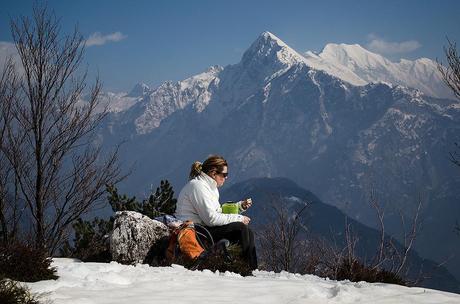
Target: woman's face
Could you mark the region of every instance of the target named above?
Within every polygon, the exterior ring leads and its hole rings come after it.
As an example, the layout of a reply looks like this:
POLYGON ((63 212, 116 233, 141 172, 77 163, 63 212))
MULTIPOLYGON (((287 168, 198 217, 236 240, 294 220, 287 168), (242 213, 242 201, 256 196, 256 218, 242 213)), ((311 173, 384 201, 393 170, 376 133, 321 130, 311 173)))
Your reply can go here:
POLYGON ((216 181, 217 185, 217 187, 221 187, 224 184, 227 177, 228 172, 228 168, 225 166, 222 171, 223 172, 213 172, 212 176, 211 177, 216 181))

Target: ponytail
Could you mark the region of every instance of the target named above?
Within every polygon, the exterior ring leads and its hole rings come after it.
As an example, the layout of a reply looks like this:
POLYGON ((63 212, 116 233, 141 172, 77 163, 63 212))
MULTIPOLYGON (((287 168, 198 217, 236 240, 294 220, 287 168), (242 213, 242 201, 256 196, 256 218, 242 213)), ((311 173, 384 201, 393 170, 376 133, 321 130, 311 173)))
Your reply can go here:
POLYGON ((202 163, 198 161, 196 161, 192 164, 191 169, 191 170, 189 174, 189 178, 190 180, 200 175, 202 171, 202 163))
POLYGON ((198 161, 196 161, 192 164, 191 169, 189 176, 189 180, 193 179, 198 176, 203 172, 209 175, 209 173, 213 171, 218 172, 222 172, 224 168, 228 166, 226 160, 222 157, 218 155, 211 155, 202 163, 198 161))

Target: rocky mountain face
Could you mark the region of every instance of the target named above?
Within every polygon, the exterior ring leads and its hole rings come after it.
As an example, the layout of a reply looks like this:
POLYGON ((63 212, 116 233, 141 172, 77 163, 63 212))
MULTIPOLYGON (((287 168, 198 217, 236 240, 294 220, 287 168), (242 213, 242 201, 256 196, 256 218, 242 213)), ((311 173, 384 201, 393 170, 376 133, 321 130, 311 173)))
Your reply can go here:
MULTIPOLYGON (((168 82, 155 89, 147 89, 138 101, 126 110, 112 113, 100 133, 106 148, 125 139, 121 157, 123 163, 128 167, 134 164, 134 171, 124 185, 128 192, 141 194, 158 185, 161 179, 169 179, 178 191, 185 184, 190 166, 194 160, 203 160, 211 153, 223 154, 230 163, 228 184, 256 177, 288 177, 303 187, 316 193, 325 202, 335 206, 366 225, 375 225, 373 209, 369 207, 370 196, 377 199, 382 207, 387 207, 387 231, 399 235, 403 229, 399 215, 399 210, 405 217, 406 230, 411 216, 421 200, 423 207, 421 216, 424 220, 417 247, 422 256, 443 262, 460 249, 458 238, 452 231, 456 219, 460 218, 460 170, 449 162, 448 155, 460 133, 460 105, 453 100, 430 97, 419 90, 388 83, 364 83, 359 86, 326 70, 315 68, 311 61, 291 48, 271 33, 266 32, 261 35, 243 55, 240 63, 224 67, 213 67, 201 74, 177 83, 168 82), (432 241, 439 239, 446 240, 434 248, 432 241)), ((450 270, 460 278, 460 257, 453 257, 447 263, 450 270)), ((356 72, 360 79, 364 76, 356 72)))

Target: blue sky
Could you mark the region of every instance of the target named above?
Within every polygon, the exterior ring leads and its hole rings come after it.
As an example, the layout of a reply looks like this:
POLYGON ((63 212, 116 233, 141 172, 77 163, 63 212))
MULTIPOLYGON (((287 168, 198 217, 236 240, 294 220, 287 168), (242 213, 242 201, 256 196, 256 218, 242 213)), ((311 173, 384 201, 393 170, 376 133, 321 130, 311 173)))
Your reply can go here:
MULTIPOLYGON (((344 1, 279 1, 240 0, 224 1, 216 0, 174 1, 82 0, 78 1, 52 0, 47 4, 61 19, 63 32, 69 33, 75 25, 91 44, 86 51, 85 60, 92 76, 98 72, 106 90, 115 91, 128 91, 138 82, 143 82, 151 86, 156 86, 166 80, 180 80, 203 71, 212 65, 225 65, 237 63, 244 52, 262 31, 270 31, 299 52, 310 50, 319 51, 328 43, 358 43, 393 60, 427 57, 432 59, 443 58, 442 46, 446 44, 446 36, 460 44, 460 1, 454 0, 344 1)), ((33 1, 19 0, 0 0, 0 42, 12 42, 9 27, 9 18, 31 14, 33 1)))

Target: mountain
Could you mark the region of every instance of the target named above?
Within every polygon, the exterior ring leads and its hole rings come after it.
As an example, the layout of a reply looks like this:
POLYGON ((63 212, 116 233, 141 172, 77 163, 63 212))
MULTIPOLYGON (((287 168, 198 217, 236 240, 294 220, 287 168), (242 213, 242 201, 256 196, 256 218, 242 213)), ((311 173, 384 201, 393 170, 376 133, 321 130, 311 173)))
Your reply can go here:
MULTIPOLYGON (((249 197, 253 199, 253 206, 245 214, 251 218, 251 225, 257 233, 260 226, 266 225, 274 217, 272 204, 284 203, 290 212, 289 217, 294 217, 295 211, 307 205, 306 212, 302 213, 302 229, 301 233, 310 234, 327 240, 340 248, 346 248, 345 223, 350 226, 354 236, 358 239, 355 249, 357 255, 364 259, 372 259, 378 250, 381 236, 379 231, 368 227, 352 219, 345 221, 346 215, 335 207, 325 204, 311 192, 300 187, 288 179, 284 178, 254 178, 224 188, 221 194, 221 201, 237 201, 249 197)), ((410 252, 406 266, 410 265, 407 276, 414 282, 420 275, 424 276, 428 275, 426 279, 421 281, 419 286, 460 293, 460 282, 453 277, 444 267, 440 267, 432 261, 422 259, 414 252, 410 252)), ((399 251, 403 253, 403 246, 396 241, 394 245, 399 251)), ((375 216, 373 221, 377 222, 379 218, 375 216)), ((272 225, 278 224, 272 221, 272 225)))
POLYGON ((222 154, 229 162, 229 184, 255 177, 288 177, 306 189, 311 189, 325 202, 335 206, 353 218, 367 225, 374 225, 374 211, 369 205, 370 195, 386 208, 388 232, 397 235, 405 228, 400 226, 400 212, 407 222, 421 200, 424 206, 421 216, 424 220, 417 247, 421 256, 446 263, 450 271, 460 278, 460 257, 451 255, 460 251, 460 242, 452 227, 460 216, 460 171, 448 161, 448 152, 452 150, 460 132, 460 107, 455 101, 430 97, 419 90, 388 83, 373 83, 357 86, 330 73, 313 68, 305 57, 291 48, 271 33, 266 32, 259 36, 244 54, 239 63, 223 67, 213 67, 200 74, 176 83, 167 82, 149 91, 127 110, 110 114, 100 132, 103 145, 108 148, 124 140, 120 155, 123 166, 134 169, 129 179, 123 183, 124 190, 141 195, 158 185, 161 179, 169 179, 177 191, 185 184, 190 166, 194 160, 203 160, 211 153, 222 154), (444 240, 437 246, 432 246, 433 241, 444 240))
POLYGON ((437 68, 437 63, 431 59, 425 58, 421 58, 414 61, 403 59, 396 63, 391 61, 380 55, 370 52, 359 45, 335 44, 331 44, 326 45, 321 54, 315 54, 310 51, 305 53, 304 55, 309 65, 317 69, 325 71, 343 80, 355 85, 361 86, 369 83, 384 82, 392 84, 415 88, 430 96, 441 98, 455 98, 450 89, 444 84, 442 77, 437 68))
POLYGON ((219 73, 222 68, 215 66, 202 73, 182 81, 176 83, 168 82, 165 83, 145 97, 143 101, 144 105, 143 113, 135 119, 136 131, 140 134, 144 134, 148 133, 159 126, 162 120, 178 110, 182 109, 190 104, 198 112, 202 111, 207 105, 210 99, 210 95, 207 89, 212 81, 215 79, 215 75, 219 73))
POLYGON ((142 83, 139 83, 134 86, 134 88, 125 96, 130 97, 142 97, 150 91, 150 89, 146 84, 142 83))

